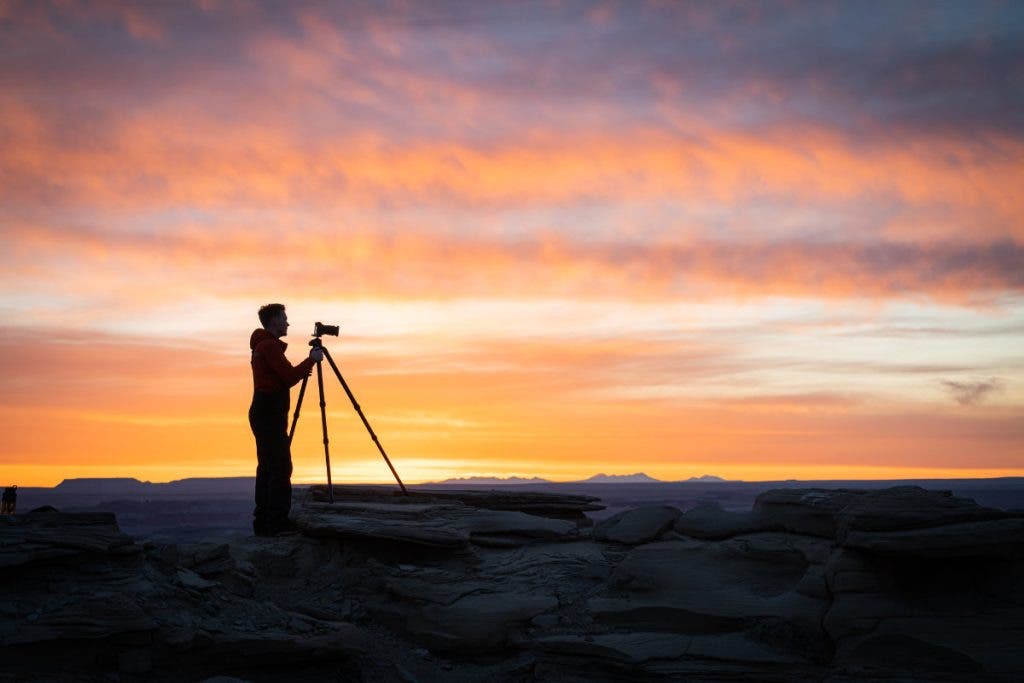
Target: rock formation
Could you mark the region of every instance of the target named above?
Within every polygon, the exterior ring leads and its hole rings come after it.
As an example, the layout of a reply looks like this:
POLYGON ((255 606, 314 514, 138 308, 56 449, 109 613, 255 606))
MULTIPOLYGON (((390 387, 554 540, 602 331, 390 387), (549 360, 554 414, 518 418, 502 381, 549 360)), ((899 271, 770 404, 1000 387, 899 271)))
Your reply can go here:
POLYGON ((749 513, 728 512, 709 504, 684 511, 665 506, 631 509, 592 526, 584 513, 601 507, 594 498, 521 492, 418 491, 406 496, 384 488, 336 487, 332 505, 323 487, 313 487, 292 514, 303 534, 267 539, 240 537, 227 544, 157 544, 140 542, 120 532, 112 515, 41 512, 0 518, 0 655, 4 673, 28 680, 184 680, 221 676, 244 680, 486 681, 873 681, 1024 681, 1024 515, 986 508, 950 494, 907 486, 881 490, 776 489, 760 495, 749 513))

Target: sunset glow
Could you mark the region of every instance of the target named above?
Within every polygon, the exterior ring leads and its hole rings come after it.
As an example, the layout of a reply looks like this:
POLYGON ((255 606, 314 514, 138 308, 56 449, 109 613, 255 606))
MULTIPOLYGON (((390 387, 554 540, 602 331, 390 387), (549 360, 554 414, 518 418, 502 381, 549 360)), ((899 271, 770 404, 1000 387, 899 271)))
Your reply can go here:
MULTIPOLYGON (((288 309, 290 361, 303 359, 314 321, 341 325, 342 335, 325 340, 394 463, 407 483, 477 475, 580 479, 598 473, 645 473, 667 481, 708 474, 743 480, 1024 476, 1024 5, 1017 3, 342 2, 0 2, 0 424, 8 438, 0 454, 0 484, 51 486, 68 477, 120 476, 159 481, 201 476, 253 476, 256 452, 245 414, 252 394, 248 341, 260 305, 280 300, 288 309)), ((327 401, 335 482, 388 482, 391 476, 334 378, 327 373, 327 401)), ((325 480, 318 409, 312 386, 293 447, 296 483, 325 480)))

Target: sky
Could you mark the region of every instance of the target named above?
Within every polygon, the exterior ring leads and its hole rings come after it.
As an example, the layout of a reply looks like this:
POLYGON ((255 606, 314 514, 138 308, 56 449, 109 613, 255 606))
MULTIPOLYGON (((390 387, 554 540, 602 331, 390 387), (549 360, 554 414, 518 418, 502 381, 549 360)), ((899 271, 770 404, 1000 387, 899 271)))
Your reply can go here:
MULTIPOLYGON (((468 476, 540 476, 559 481, 642 471, 667 481, 709 474, 743 480, 1024 476, 1024 4, 1017 2, 450 2, 0 1, 0 484, 51 486, 66 478, 122 476, 156 481, 205 476, 254 476, 256 448, 245 416, 252 394, 249 341, 262 303, 287 305, 291 362, 303 359, 315 320, 342 326, 326 343, 401 476, 409 483, 468 476)), ((334 482, 387 482, 391 475, 330 372, 325 386, 334 482)), ((316 398, 304 403, 292 450, 296 483, 326 479, 316 398)))

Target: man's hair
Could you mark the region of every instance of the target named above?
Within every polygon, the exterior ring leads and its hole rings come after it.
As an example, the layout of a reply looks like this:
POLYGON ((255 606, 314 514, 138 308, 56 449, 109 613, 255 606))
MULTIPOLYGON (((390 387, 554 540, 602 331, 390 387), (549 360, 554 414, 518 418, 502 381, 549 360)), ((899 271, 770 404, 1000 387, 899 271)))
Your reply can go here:
POLYGON ((265 327, 274 319, 285 311, 285 305, 278 303, 271 303, 263 306, 259 309, 258 314, 259 319, 262 325, 265 327))

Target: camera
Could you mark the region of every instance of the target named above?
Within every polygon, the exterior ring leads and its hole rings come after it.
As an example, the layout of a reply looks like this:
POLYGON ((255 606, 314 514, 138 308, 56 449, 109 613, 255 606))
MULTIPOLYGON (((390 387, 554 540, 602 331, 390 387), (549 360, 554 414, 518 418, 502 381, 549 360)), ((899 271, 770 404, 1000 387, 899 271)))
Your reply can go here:
POLYGON ((337 336, 339 335, 339 325, 326 325, 316 321, 314 329, 313 336, 318 338, 324 335, 337 336))

